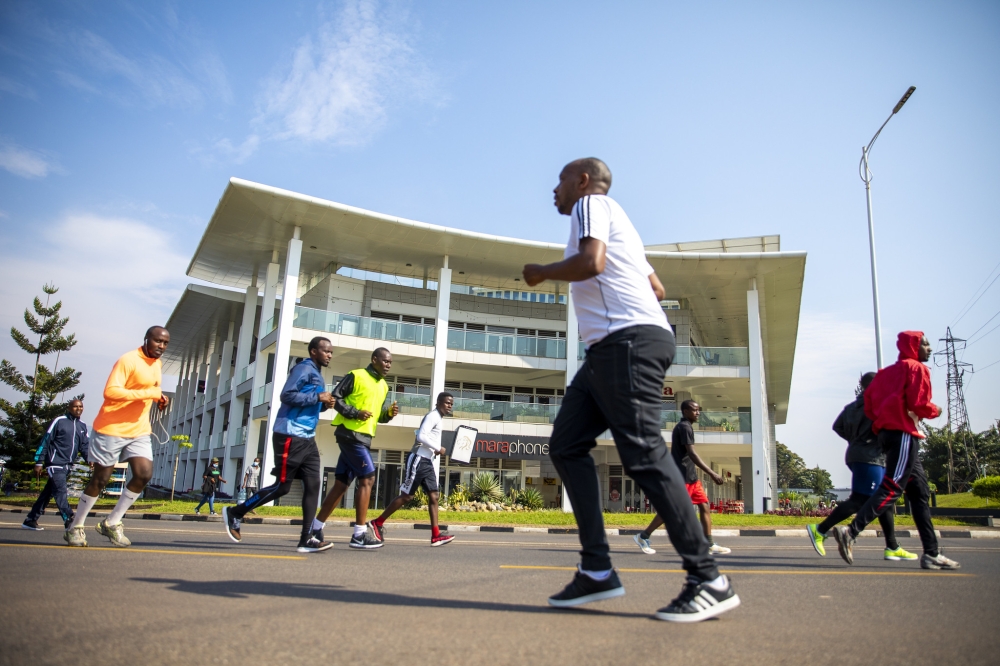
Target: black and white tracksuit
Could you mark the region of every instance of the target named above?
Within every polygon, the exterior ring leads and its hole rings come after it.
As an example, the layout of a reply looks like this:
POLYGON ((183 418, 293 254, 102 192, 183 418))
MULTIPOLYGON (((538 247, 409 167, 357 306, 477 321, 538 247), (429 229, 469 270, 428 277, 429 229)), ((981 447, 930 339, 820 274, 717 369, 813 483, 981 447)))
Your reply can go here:
POLYGON ((89 436, 86 424, 74 416, 68 414, 55 418, 50 425, 36 454, 35 463, 45 466, 48 476, 48 481, 28 514, 28 520, 37 520, 53 497, 64 521, 74 516, 68 502, 67 477, 78 454, 86 460, 89 450, 89 436))

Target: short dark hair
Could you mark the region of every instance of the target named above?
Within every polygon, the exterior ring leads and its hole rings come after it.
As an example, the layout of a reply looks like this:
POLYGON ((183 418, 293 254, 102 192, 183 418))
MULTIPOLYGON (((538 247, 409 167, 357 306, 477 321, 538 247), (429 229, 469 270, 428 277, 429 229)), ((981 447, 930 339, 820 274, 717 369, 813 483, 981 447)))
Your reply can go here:
POLYGON ((575 173, 587 173, 593 183, 602 185, 605 191, 609 190, 612 182, 612 176, 610 170, 605 162, 597 158, 591 157, 574 160, 566 167, 573 169, 575 173))
POLYGON ((441 404, 445 399, 450 398, 454 399, 454 396, 450 392, 444 391, 439 393, 436 400, 436 404, 441 404))
POLYGON ((874 379, 877 373, 875 372, 867 372, 862 375, 859 384, 864 391, 871 383, 874 379))
POLYGON ((687 399, 682 402, 680 407, 682 412, 691 409, 692 405, 698 405, 697 401, 692 399, 687 399))
POLYGON ((391 352, 387 348, 383 347, 377 347, 372 353, 371 358, 374 359, 382 352, 391 355, 391 352))
POLYGON ((308 346, 309 353, 315 349, 319 349, 320 343, 323 341, 331 342, 328 338, 321 336, 316 336, 309 341, 308 346))
POLYGON ((148 340, 153 333, 158 330, 162 330, 168 332, 164 326, 156 325, 149 327, 145 333, 144 338, 148 340))

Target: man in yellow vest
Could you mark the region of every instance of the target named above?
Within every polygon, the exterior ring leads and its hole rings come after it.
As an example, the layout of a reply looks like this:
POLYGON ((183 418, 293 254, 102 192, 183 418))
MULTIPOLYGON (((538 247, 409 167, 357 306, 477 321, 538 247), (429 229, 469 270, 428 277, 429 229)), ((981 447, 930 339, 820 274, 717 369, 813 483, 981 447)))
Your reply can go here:
POLYGON ((392 355, 388 350, 380 347, 373 352, 370 363, 366 368, 353 370, 344 377, 333 390, 334 408, 338 413, 334 419, 335 435, 341 452, 336 469, 334 486, 325 499, 313 525, 314 534, 322 541, 322 531, 326 520, 341 500, 352 481, 356 480, 355 500, 356 518, 353 536, 348 546, 364 550, 378 548, 384 544, 367 524, 367 512, 376 470, 370 455, 370 448, 378 423, 387 423, 398 414, 398 403, 384 406, 388 388, 385 378, 392 366, 392 355))

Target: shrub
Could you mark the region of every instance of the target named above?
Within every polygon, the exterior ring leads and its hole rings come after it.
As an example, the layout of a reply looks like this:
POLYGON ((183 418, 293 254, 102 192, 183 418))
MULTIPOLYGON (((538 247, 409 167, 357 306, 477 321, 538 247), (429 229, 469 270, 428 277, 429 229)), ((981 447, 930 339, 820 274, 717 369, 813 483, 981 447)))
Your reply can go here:
POLYGON ((972 493, 978 497, 989 499, 1000 500, 1000 476, 988 476, 976 480, 972 485, 972 493))
POLYGON ((532 510, 538 510, 544 507, 544 500, 540 492, 534 488, 526 488, 518 493, 517 503, 526 508, 532 510))
POLYGON ((422 486, 420 486, 413 495, 411 500, 403 507, 409 509, 416 509, 426 505, 429 503, 429 498, 426 492, 422 486))
POLYGON ((459 506, 467 504, 470 500, 470 492, 462 485, 458 483, 451 491, 444 504, 450 506, 459 506))
POLYGON ((487 502, 495 502, 503 498, 502 487, 498 478, 489 472, 479 472, 473 477, 470 485, 472 497, 478 501, 487 502))

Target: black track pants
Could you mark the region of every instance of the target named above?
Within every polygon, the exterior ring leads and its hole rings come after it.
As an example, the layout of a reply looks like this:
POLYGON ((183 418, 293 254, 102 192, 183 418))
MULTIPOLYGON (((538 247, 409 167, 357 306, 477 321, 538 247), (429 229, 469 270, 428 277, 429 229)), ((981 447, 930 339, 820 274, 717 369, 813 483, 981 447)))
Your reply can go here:
POLYGON ((610 570, 609 545, 605 534, 596 467, 590 452, 596 445, 596 437, 610 428, 626 472, 643 490, 656 512, 663 518, 671 542, 682 558, 684 569, 701 580, 711 580, 719 575, 701 526, 691 506, 681 471, 672 459, 661 434, 660 412, 663 379, 675 353, 674 337, 670 331, 655 326, 636 326, 616 332, 588 349, 586 360, 568 388, 555 422, 550 444, 550 457, 568 493, 578 525, 581 544, 582 568, 595 571, 610 570))
POLYGON ((908 498, 913 519, 919 533, 925 553, 935 557, 938 553, 938 542, 934 530, 929 507, 930 492, 925 472, 919 459, 919 439, 905 432, 882 430, 878 435, 886 456, 886 473, 882 483, 860 509, 849 528, 851 535, 855 537, 878 516, 891 509, 896 500, 905 492, 908 498))
POLYGON ((70 466, 54 466, 47 468, 48 480, 41 493, 32 507, 27 517, 31 520, 37 520, 53 497, 64 522, 73 517, 74 513, 68 502, 67 481, 70 466))
MULTIPOLYGON (((872 496, 859 493, 852 493, 847 499, 836 506, 830 515, 816 527, 821 534, 827 534, 832 527, 854 515, 867 501, 872 496)), ((890 506, 887 510, 878 515, 878 519, 883 532, 887 549, 896 550, 899 546, 894 530, 894 508, 890 506)))

